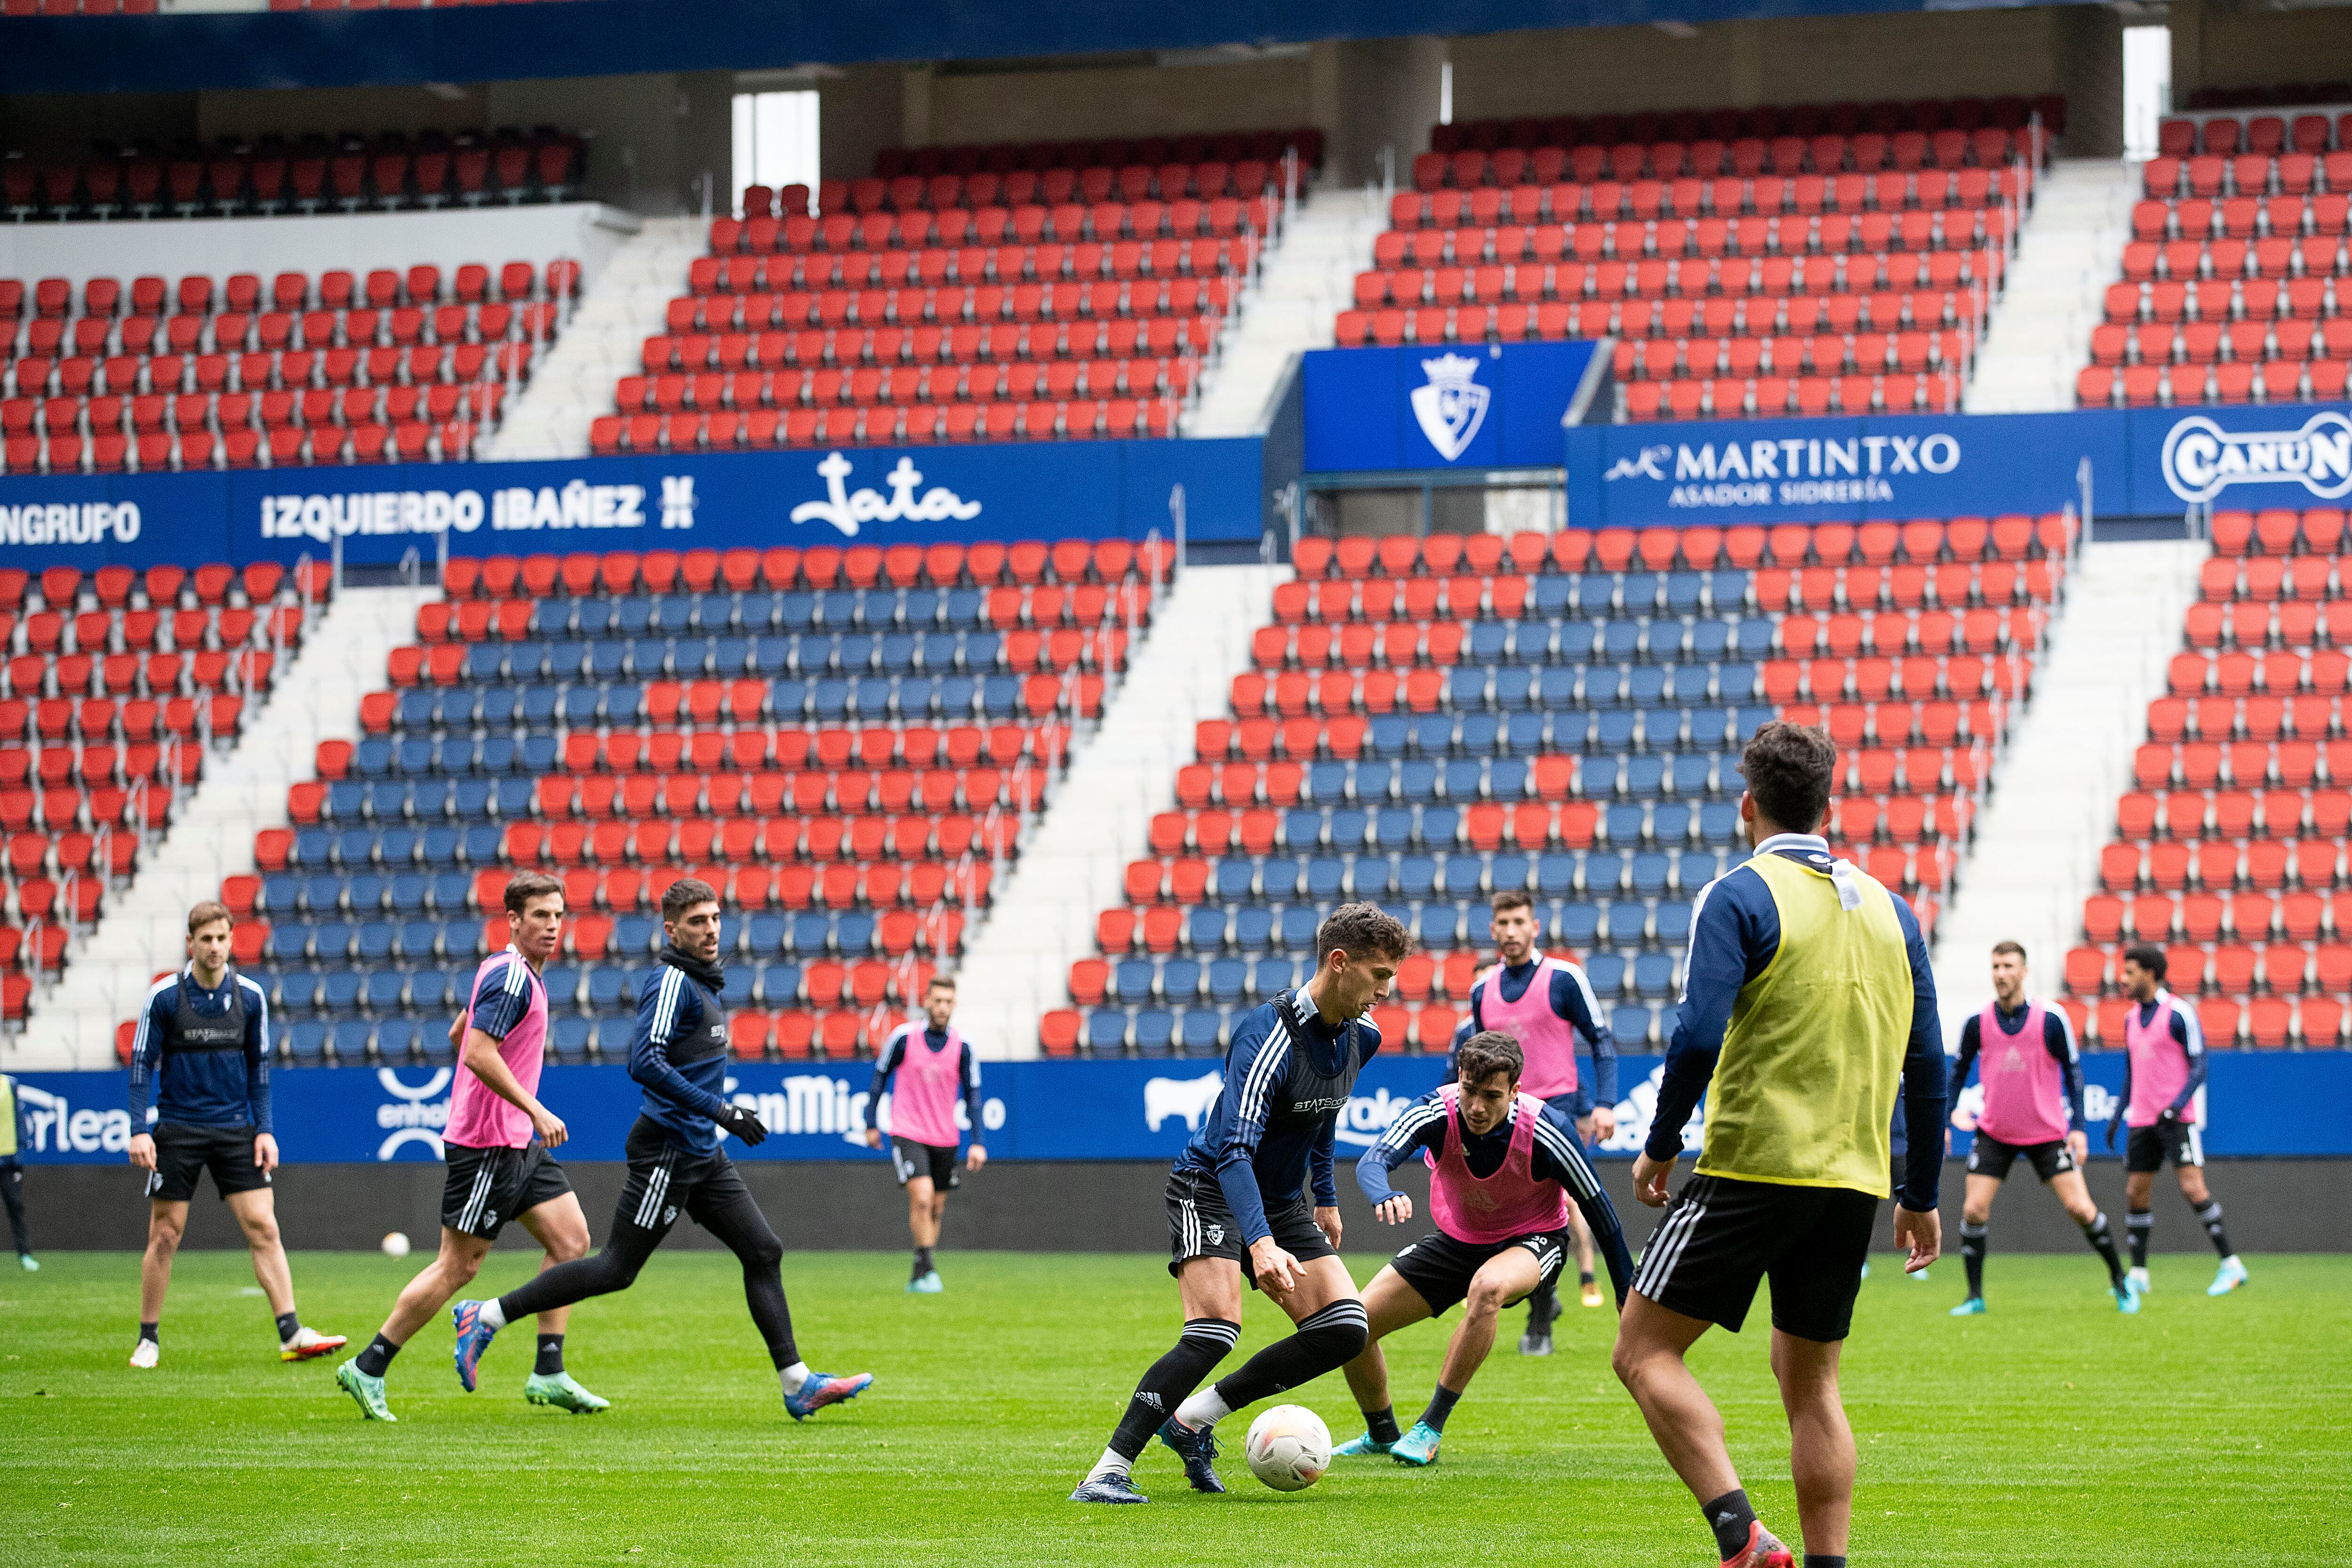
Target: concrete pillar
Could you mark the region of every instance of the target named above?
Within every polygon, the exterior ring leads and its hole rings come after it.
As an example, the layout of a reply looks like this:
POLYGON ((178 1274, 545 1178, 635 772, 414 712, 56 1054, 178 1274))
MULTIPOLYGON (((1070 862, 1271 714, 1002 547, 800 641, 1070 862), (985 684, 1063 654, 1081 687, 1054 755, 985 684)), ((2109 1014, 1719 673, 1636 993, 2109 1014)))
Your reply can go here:
POLYGON ((2207 29, 2204 0, 2172 0, 2164 17, 2170 30, 2172 103, 2184 104, 2191 92, 2206 85, 2205 49, 2207 29))
MULTIPOLYGON (((2053 41, 2060 89, 2067 99, 2067 130, 2062 151, 2071 157, 2121 157, 2124 148, 2122 19, 2119 13, 2108 6, 2078 5, 2052 7, 2053 41)), ((2176 93, 2182 91, 2176 76, 2176 93)))
POLYGON ((1441 37, 1420 37, 1316 44, 1309 57, 1309 100, 1312 120, 1327 133, 1326 177, 1356 184, 1377 177, 1383 147, 1395 149, 1400 183, 1409 183, 1412 158, 1428 148, 1430 129, 1437 120, 1446 44, 1441 37))
MULTIPOLYGON (((850 67, 820 80, 819 132, 822 178, 853 180, 871 174, 876 152, 885 147, 901 144, 906 136, 906 68, 896 63, 850 67)), ((925 117, 928 120, 928 82, 925 93, 925 117)))

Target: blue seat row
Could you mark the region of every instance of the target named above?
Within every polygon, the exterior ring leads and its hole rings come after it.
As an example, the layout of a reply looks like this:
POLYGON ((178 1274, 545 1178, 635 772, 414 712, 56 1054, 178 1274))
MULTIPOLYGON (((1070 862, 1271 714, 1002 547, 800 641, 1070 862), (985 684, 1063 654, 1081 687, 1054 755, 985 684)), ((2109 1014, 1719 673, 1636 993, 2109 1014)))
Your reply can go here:
MULTIPOLYGON (((1415 849, 1445 849, 1464 841, 1463 809, 1452 805, 1300 808, 1281 811, 1275 843, 1295 853, 1358 852, 1399 852, 1415 849)), ((1731 844, 1738 831, 1737 804, 1720 800, 1701 803, 1626 800, 1608 804, 1601 810, 1595 830, 1598 840, 1621 849, 1645 843, 1664 846, 1731 844)))
POLYGON ((987 591, 976 588, 898 590, 877 588, 809 591, 543 599, 535 602, 531 624, 533 635, 549 639, 570 635, 588 637, 703 632, 902 628, 980 628, 987 622, 987 591))
MULTIPOLYGON (((1013 674, 786 679, 771 680, 761 718, 780 723, 830 722, 849 718, 916 722, 1023 717, 1024 676, 1013 674)), ((457 723, 510 732, 481 741, 482 751, 436 763, 436 772, 505 771, 529 765, 512 750, 496 749, 499 741, 515 744, 511 732, 650 723, 654 711, 642 685, 633 681, 581 683, 449 688, 431 694, 436 700, 455 693, 453 712, 470 711, 475 716, 457 723)), ((457 737, 450 744, 472 744, 457 737)))
MULTIPOLYGON (((380 1063, 449 1066, 454 1057, 442 1020, 432 1019, 345 1017, 295 1019, 278 1030, 277 1041, 285 1059, 299 1067, 360 1066, 380 1063)), ((625 1012, 595 1018, 574 1014, 551 1018, 548 1048, 550 1057, 562 1065, 581 1065, 596 1061, 625 1061, 635 1023, 633 1014, 625 1012)))
MULTIPOLYGON (((1179 946, 1195 956, 1230 952, 1246 956, 1312 952, 1317 926, 1338 901, 1327 902, 1205 904, 1184 910, 1179 946)), ((1580 950, 1598 945, 1632 951, 1650 945, 1682 946, 1688 938, 1691 904, 1673 899, 1652 901, 1629 895, 1603 904, 1567 900, 1536 911, 1561 945, 1580 950)), ((1486 901, 1452 900, 1442 895, 1423 903, 1392 897, 1387 906, 1413 931, 1423 946, 1435 950, 1486 944, 1488 915, 1486 901)))
POLYGON ((462 678, 476 683, 503 680, 585 680, 737 678, 749 675, 992 673, 1003 668, 1003 637, 995 632, 892 633, 774 633, 752 637, 655 637, 481 643, 467 647, 462 678))
MULTIPOLYGON (((243 972, 261 985, 273 1008, 290 1017, 319 1011, 331 1015, 362 1009, 375 1016, 421 1014, 446 1017, 470 994, 476 963, 437 964, 416 954, 403 953, 376 967, 257 967, 243 972)), ((542 971, 553 1010, 579 1009, 596 1015, 632 1010, 646 977, 653 972, 649 952, 638 952, 635 962, 552 963, 542 971)), ((730 1007, 807 1005, 803 966, 790 961, 759 962, 740 958, 728 964, 722 997, 730 1007)), ((814 999, 814 1006, 838 1006, 838 996, 814 999)), ((303 958, 280 959, 272 955, 269 963, 304 965, 303 958)))
MULTIPOLYGON (((1154 1004, 1132 1008, 1099 1007, 1088 1009, 1080 1039, 1089 1052, 1106 1055, 1131 1052, 1139 1057, 1218 1057, 1225 1049, 1231 1027, 1244 1009, 1198 1005, 1176 1009, 1154 1004)), ((1611 1030, 1621 1050, 1655 1048, 1672 1030, 1675 1007, 1628 1003, 1612 1009, 1611 1030)), ((1405 1041, 1384 1041, 1384 1050, 1409 1050, 1405 1041)), ((1444 1042, 1423 1041, 1423 1051, 1442 1050, 1444 1042)))
MULTIPOLYGON (((477 960, 484 955, 484 926, 478 919, 328 920, 314 924, 299 917, 272 925, 264 951, 268 962, 374 965, 398 960, 419 963, 434 958, 477 960)), ((756 959, 777 954, 863 957, 876 954, 877 916, 865 911, 756 912, 727 924, 721 942, 728 952, 756 959)), ((614 921, 613 951, 630 956, 658 951, 661 928, 649 915, 626 915, 614 921)))
POLYGON ((1256 857, 1230 855, 1212 860, 1208 893, 1218 902, 1370 899, 1466 898, 1509 889, 1526 889, 1555 900, 1580 894, 1601 899, 1622 894, 1654 897, 1675 891, 1695 892, 1743 859, 1742 851, 1690 848, 1634 852, 1563 851, 1542 853, 1457 852, 1440 856, 1423 853, 1256 857))

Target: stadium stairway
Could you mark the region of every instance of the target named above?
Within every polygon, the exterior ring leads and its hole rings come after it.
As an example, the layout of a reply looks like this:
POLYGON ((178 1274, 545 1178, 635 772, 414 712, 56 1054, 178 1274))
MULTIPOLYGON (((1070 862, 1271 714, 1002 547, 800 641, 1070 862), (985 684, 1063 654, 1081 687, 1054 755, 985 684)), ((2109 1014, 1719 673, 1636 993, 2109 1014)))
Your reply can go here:
POLYGON ((2098 848, 2111 836, 2114 800, 2130 787, 2147 702, 2164 692, 2184 608, 2197 596, 2199 572, 2210 549, 2200 541, 2094 543, 2080 549, 2063 608, 2053 619, 2048 650, 2037 674, 2033 698, 2011 737, 1950 904, 1936 933, 1939 999, 1948 1033, 1991 995, 1986 956, 1992 943, 2010 938, 2025 944, 2035 994, 2057 994, 2064 955, 2080 932, 2083 899, 2098 885, 2098 848))
POLYGON ((1979 350, 1974 378, 1962 404, 1971 413, 2052 412, 2074 407, 2074 373, 2088 361, 2092 330, 2101 322, 2105 288, 2119 277, 2121 243, 2129 235, 2131 207, 2139 189, 2139 165, 2113 160, 2072 160, 2060 162, 2043 180, 2009 268, 2004 298, 1979 350))
POLYGON ((571 323, 480 455, 492 461, 572 458, 588 455, 591 421, 611 410, 614 382, 638 366, 644 340, 663 330, 669 300, 683 291, 690 260, 705 252, 705 226, 694 217, 648 219, 622 245, 602 273, 592 275, 571 323))
POLYGON ((1186 568, 1155 610, 1155 622, 1097 729, 1076 737, 1068 771, 1027 839, 1028 847, 996 889, 993 908, 968 944, 960 969, 960 1026, 986 1055, 1027 1058, 1038 1054, 1037 1018, 1065 997, 1070 962, 1094 951, 1096 911, 1118 902, 1127 864, 1148 854, 1151 817, 1172 807, 1175 769, 1192 757, 1195 722, 1224 713, 1231 681, 1252 665, 1251 635, 1270 618, 1273 587, 1287 570, 1251 565, 1186 568))
POLYGON ((116 1065, 115 1025, 132 1014, 155 973, 176 967, 183 952, 184 911, 198 900, 218 897, 224 877, 253 871, 256 831, 288 821, 288 786, 309 776, 320 741, 357 738, 361 695, 380 685, 388 652, 413 637, 417 604, 440 596, 438 589, 347 589, 331 597, 320 623, 280 675, 268 704, 247 725, 235 751, 213 758, 163 842, 142 862, 129 886, 110 898, 97 927, 80 943, 55 991, 36 1009, 24 1034, 0 1045, 0 1065, 23 1070, 98 1069, 116 1065))
POLYGON ((1354 276, 1370 266, 1374 237, 1386 226, 1385 201, 1374 187, 1360 192, 1325 188, 1311 204, 1295 210, 1264 267, 1252 307, 1223 337, 1221 361, 1205 380, 1198 406, 1180 423, 1182 434, 1203 437, 1248 435, 1264 432, 1272 415, 1271 402, 1303 350, 1332 346, 1337 314, 1351 302, 1354 276))

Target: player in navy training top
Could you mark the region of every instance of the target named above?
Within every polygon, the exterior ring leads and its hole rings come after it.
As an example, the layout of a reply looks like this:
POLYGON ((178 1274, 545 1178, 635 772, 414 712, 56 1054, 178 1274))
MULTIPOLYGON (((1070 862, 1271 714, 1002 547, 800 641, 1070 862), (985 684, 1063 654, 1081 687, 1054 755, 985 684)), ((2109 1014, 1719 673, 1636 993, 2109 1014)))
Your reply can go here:
POLYGON ((1139 1503, 1148 1500, 1131 1483, 1131 1466, 1155 1431, 1183 1460, 1189 1482, 1196 1490, 1220 1492, 1211 1427, 1232 1411, 1343 1365, 1367 1343, 1366 1312, 1337 1250, 1341 1236, 1334 1165, 1336 1124, 1360 1071, 1381 1046, 1379 1032, 1364 1016, 1386 995, 1412 941, 1402 924, 1369 903, 1336 908, 1318 930, 1316 974, 1306 984, 1251 1010, 1234 1027, 1219 1100, 1171 1166, 1167 1189, 1171 1259, 1186 1322, 1177 1344, 1145 1374, 1100 1458, 1071 1497, 1075 1502, 1139 1503), (1283 1308, 1298 1328, 1208 1390, 1193 1391, 1238 1341, 1244 1267, 1250 1282, 1283 1308))
POLYGON ((142 1263, 140 1331, 130 1365, 152 1369, 160 1359, 160 1314, 196 1183, 207 1172, 245 1234, 257 1281, 276 1317, 282 1361, 307 1360, 341 1348, 345 1338, 321 1334, 299 1323, 270 1186, 279 1156, 272 1125, 268 1077, 269 1043, 267 998, 260 986, 231 969, 233 919, 226 905, 206 900, 190 909, 185 967, 152 986, 137 1023, 130 1071, 131 1164, 149 1173, 150 1237, 142 1263), (157 1120, 148 1122, 151 1097, 157 1120))

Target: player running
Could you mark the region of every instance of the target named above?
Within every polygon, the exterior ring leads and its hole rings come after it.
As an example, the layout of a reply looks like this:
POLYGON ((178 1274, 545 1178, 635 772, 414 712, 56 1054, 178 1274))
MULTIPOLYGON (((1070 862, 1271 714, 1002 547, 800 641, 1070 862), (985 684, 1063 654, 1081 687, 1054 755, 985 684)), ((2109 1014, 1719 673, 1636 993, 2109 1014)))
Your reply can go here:
POLYGON ((1383 1222, 1397 1225, 1412 1218, 1412 1199, 1391 1189, 1388 1175, 1418 1152, 1431 1166, 1430 1208, 1437 1229, 1401 1249, 1363 1291, 1370 1342, 1344 1372, 1367 1422, 1367 1432, 1335 1449, 1339 1456, 1389 1454, 1401 1463, 1421 1467, 1435 1461, 1445 1420, 1492 1349, 1500 1312, 1557 1277, 1566 1254, 1568 1216, 1580 1208, 1603 1249, 1621 1305, 1633 1272, 1616 1214, 1583 1156, 1570 1124, 1534 1095, 1519 1092, 1524 1059, 1517 1040, 1491 1030, 1472 1037, 1455 1054, 1456 1082, 1436 1088, 1403 1111, 1356 1165, 1359 1186, 1383 1222), (1430 1404, 1411 1429, 1399 1434, 1381 1339, 1467 1300, 1465 1315, 1452 1335, 1430 1404))
POLYGON ((1316 934, 1318 961, 1312 979, 1247 1012, 1234 1028, 1219 1102, 1171 1166, 1167 1189, 1172 1259, 1185 1323, 1178 1343, 1145 1373, 1099 1459, 1070 1497, 1072 1501, 1126 1504, 1149 1500, 1132 1483, 1130 1468, 1154 1433, 1182 1458, 1188 1481, 1197 1491, 1223 1492, 1214 1467, 1213 1425, 1234 1410, 1341 1366, 1361 1353, 1367 1338, 1366 1311, 1337 1251, 1341 1234, 1334 1166, 1336 1124, 1361 1068, 1381 1047, 1379 1032, 1364 1015, 1385 997, 1412 941, 1402 925, 1372 904, 1358 902, 1335 908, 1316 934), (1266 1347, 1206 1391, 1192 1392, 1234 1346, 1240 1328, 1245 1259, 1247 1279, 1285 1311, 1298 1332, 1266 1347))
POLYGON ((639 1116, 625 1140, 627 1176, 603 1251, 543 1270, 532 1281, 493 1301, 459 1301, 453 1309, 456 1367, 463 1388, 473 1392, 482 1354, 497 1332, 509 1322, 629 1287, 682 1212, 727 1246, 741 1261, 748 1306, 778 1373, 787 1411, 796 1421, 865 1391, 871 1375, 839 1377, 813 1371, 799 1358, 780 1274, 782 1247, 739 1172, 718 1143, 722 1130, 754 1146, 769 1134, 755 1114, 721 1098, 730 1053, 719 962, 720 904, 710 885, 691 876, 673 883, 661 899, 667 945, 641 995, 627 1070, 643 1090, 639 1116))
POLYGON ((912 1293, 940 1293, 944 1288, 933 1260, 949 1193, 961 1185, 954 1166, 961 1135, 954 1112, 960 1093, 973 1138, 967 1157, 970 1169, 980 1171, 988 1159, 981 1139, 980 1069, 975 1052, 950 1023, 956 997, 956 980, 942 975, 932 978, 925 988, 923 1028, 909 1020, 892 1032, 878 1057, 864 1113, 867 1146, 880 1149, 883 1136, 876 1124, 877 1108, 890 1085, 892 1166, 908 1197, 908 1221, 914 1245, 913 1270, 906 1291, 912 1293))
MULTIPOLYGON (((1493 895, 1490 929, 1501 959, 1472 986, 1468 1012, 1453 1039, 1455 1049, 1478 1030, 1501 1030, 1514 1036, 1527 1055, 1525 1088, 1571 1124, 1583 1145, 1614 1135, 1618 1066, 1612 1036, 1590 982, 1580 966, 1539 953, 1533 899, 1525 890, 1510 889, 1493 895), (1593 1057, 1593 1083, 1580 1082, 1576 1050, 1580 1037, 1593 1057)), ((1528 1298, 1528 1318, 1518 1346, 1522 1354, 1546 1355, 1551 1352, 1551 1325, 1560 1313, 1554 1280, 1548 1276, 1528 1298)), ((1602 1300, 1595 1279, 1593 1241, 1580 1210, 1570 1207, 1567 1220, 1577 1255, 1581 1302, 1588 1308, 1599 1308, 1602 1300)))
POLYGON ((1990 1207, 2017 1157, 2026 1158, 2106 1265, 2111 1291, 2120 1312, 2137 1313, 2139 1300, 2127 1284, 2107 1218, 2090 1198, 2081 1167, 2087 1156, 2083 1081, 2072 1024, 2063 1009, 2046 1007, 2023 992, 2027 959, 2022 945, 2004 939, 1990 949, 1994 999, 1962 1025, 1958 1055, 1950 1078, 1950 1099, 1957 1099, 1973 1063, 1980 1063, 1983 1099, 1969 1163, 1960 1235, 1969 1292, 1950 1316, 1978 1316, 1988 1311, 1981 1288, 1990 1207))
POLYGON ((2221 1259, 2208 1296, 2226 1295, 2248 1281, 2248 1270, 2227 1239, 2221 1204, 2212 1197, 2204 1176, 2201 1142, 2207 1064, 2200 1027, 2195 1013, 2162 986, 2168 964, 2164 950, 2150 944, 2127 947, 2120 968, 2124 988, 2132 1004, 2126 1019, 2126 1079, 2117 1113, 2106 1124, 2105 1145, 2114 1148, 2118 1121, 2130 1127, 2126 1152, 2126 1226, 2131 1255, 2129 1283, 2137 1293, 2151 1288, 2147 1260, 2153 1221, 2150 1207, 2154 1175, 2168 1158, 2174 1166, 2181 1192, 2221 1259))
POLYGON ((40 1266, 31 1250, 22 1195, 22 1169, 18 1155, 26 1136, 22 1103, 15 1077, 0 1072, 0 1203, 5 1203, 21 1269, 37 1272, 40 1266))
MULTIPOLYGON (((474 1277, 507 1220, 518 1222, 544 1248, 543 1270, 586 1255, 590 1235, 581 1206, 552 1151, 568 1138, 566 1124, 538 1100, 548 1019, 548 997, 541 973, 560 945, 566 913, 562 881, 545 873, 522 872, 510 878, 502 897, 513 934, 512 944, 480 967, 469 1002, 450 1030, 460 1054, 443 1143, 446 1172, 438 1255, 405 1287, 378 1334, 359 1355, 337 1368, 336 1380, 370 1420, 396 1421, 384 1398, 384 1374, 404 1343, 474 1277)), ((587 1415, 610 1405, 575 1382, 562 1367, 567 1306, 540 1314, 536 1366, 524 1386, 525 1400, 587 1415)))
POLYGON ((208 900, 193 906, 187 917, 187 966, 151 987, 134 1035, 130 1071, 130 1164, 149 1173, 150 1235, 142 1267, 141 1323, 130 1366, 148 1370, 158 1364, 160 1315, 197 1180, 206 1170, 246 1236, 257 1280, 275 1317, 282 1362, 307 1360, 334 1352, 347 1341, 303 1326, 296 1311, 289 1265, 275 1217, 271 1177, 279 1159, 271 1120, 268 1005, 261 987, 229 967, 234 920, 225 904, 208 900), (158 1120, 148 1126, 151 1095, 158 1120))
MULTIPOLYGON (((1738 1331, 1760 1279, 1771 1278, 1771 1363, 1788 1418, 1806 1561, 1815 1568, 1843 1568, 1847 1549, 1856 1454, 1839 1392, 1838 1368, 1880 1199, 1889 1188, 1888 1130, 1899 1080, 1910 1126, 1924 1133, 1943 1125, 1946 1076, 1932 973, 1918 922, 1907 904, 1855 866, 1830 856, 1822 838, 1839 754, 1823 730, 1771 721, 1745 747, 1740 810, 1755 854, 1704 888, 1695 904, 1682 1000, 1646 1144, 1632 1173, 1637 1198, 1662 1207, 1685 1124, 1703 1092, 1708 1102, 1697 1168, 1646 1245, 1620 1326, 1613 1363, 1668 1461, 1698 1500, 1727 1568, 1790 1568, 1793 1555, 1757 1518, 1729 1458, 1720 1416, 1684 1362, 1688 1349, 1713 1323, 1738 1331)), ((1932 1263, 1939 1249, 1940 1138, 1912 1136, 1893 1231, 1912 1271, 1932 1263)))

